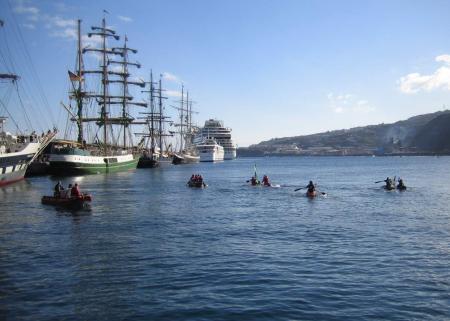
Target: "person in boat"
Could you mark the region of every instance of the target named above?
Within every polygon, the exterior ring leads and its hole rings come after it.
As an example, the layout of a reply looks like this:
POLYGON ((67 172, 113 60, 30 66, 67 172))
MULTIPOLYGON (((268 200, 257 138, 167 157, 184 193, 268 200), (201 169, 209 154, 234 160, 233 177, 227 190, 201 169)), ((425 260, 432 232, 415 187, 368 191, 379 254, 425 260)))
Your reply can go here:
POLYGON ((269 179, 267 175, 264 175, 262 181, 263 185, 266 186, 271 186, 270 181, 269 183, 269 179))
POLYGON ((387 184, 385 186, 387 189, 391 189, 393 186, 393 182, 391 178, 389 177, 387 177, 386 180, 383 181, 387 184))
POLYGON ((397 189, 406 189, 406 185, 404 183, 403 179, 400 178, 398 182, 397 189))
POLYGON ((72 186, 72 184, 69 184, 67 189, 62 191, 61 192, 60 197, 63 198, 69 198, 71 192, 72 186))
POLYGON ((250 181, 252 186, 260 185, 258 184, 261 182, 259 182, 255 176, 254 176, 252 177, 251 177, 250 181))
POLYGON ((309 193, 313 193, 315 191, 315 187, 314 183, 310 180, 308 185, 306 186, 307 190, 309 193))
POLYGON ((61 181, 57 181, 59 182, 55 185, 54 190, 54 197, 60 198, 61 196, 61 192, 64 191, 64 187, 62 186, 61 181))
POLYGON ((70 192, 71 197, 79 198, 82 195, 80 191, 77 183, 75 183, 71 190, 71 194, 70 192))

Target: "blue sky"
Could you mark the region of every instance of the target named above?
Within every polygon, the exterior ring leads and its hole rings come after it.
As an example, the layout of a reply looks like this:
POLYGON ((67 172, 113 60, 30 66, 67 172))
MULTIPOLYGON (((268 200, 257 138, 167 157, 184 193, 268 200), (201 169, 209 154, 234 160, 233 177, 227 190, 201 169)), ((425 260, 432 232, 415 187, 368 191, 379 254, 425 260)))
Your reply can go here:
MULTIPOLYGON (((182 81, 196 102, 198 124, 209 118, 217 118, 233 129, 233 135, 240 147, 271 138, 307 134, 328 130, 395 121, 419 114, 441 110, 450 104, 450 36, 450 1, 330 1, 260 1, 249 0, 209 1, 205 0, 117 1, 74 1, 0 0, 0 14, 7 24, 16 22, 21 31, 49 106, 45 108, 29 68, 19 68, 28 64, 23 53, 15 57, 18 72, 29 86, 25 104, 33 105, 32 119, 41 118, 42 127, 53 122, 63 128, 66 115, 58 103, 67 101, 67 69, 74 69, 75 56, 74 19, 83 19, 83 31, 101 22, 103 8, 108 10, 107 23, 121 35, 127 34, 130 46, 139 49, 136 59, 144 65, 136 76, 147 76, 151 67, 156 74, 165 73, 164 83, 173 99, 182 81)), ((0 36, 11 38, 11 51, 21 51, 13 45, 14 33, 0 36)))

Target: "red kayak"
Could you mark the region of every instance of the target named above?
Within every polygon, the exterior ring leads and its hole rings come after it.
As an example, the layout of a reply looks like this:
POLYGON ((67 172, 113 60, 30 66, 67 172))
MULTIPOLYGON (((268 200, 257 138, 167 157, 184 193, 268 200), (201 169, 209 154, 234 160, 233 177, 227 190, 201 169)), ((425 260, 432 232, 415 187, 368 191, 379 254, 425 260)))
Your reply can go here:
POLYGON ((307 197, 312 198, 313 198, 317 196, 317 192, 315 191, 307 191, 306 194, 307 197))
POLYGON ((77 197, 63 198, 51 196, 43 196, 41 200, 42 204, 50 205, 54 205, 68 207, 81 207, 87 202, 91 202, 92 200, 92 196, 88 194, 81 194, 83 195, 77 197))

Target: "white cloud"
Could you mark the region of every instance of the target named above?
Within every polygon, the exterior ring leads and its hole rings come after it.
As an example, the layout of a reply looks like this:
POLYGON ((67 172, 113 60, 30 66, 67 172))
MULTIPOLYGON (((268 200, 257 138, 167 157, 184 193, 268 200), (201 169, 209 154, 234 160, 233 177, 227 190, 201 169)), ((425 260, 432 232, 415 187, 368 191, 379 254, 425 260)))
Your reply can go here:
POLYGON ((132 18, 125 16, 117 15, 119 16, 117 16, 119 20, 126 22, 132 22, 133 20, 132 18))
POLYGON ((17 13, 20 14, 27 14, 35 16, 39 14, 40 10, 38 8, 28 4, 27 3, 26 1, 17 1, 17 3, 13 10, 17 13))
POLYGON ((77 31, 74 29, 70 28, 66 28, 66 29, 52 31, 49 36, 56 37, 67 39, 77 39, 77 31))
POLYGON ((419 73, 411 73, 405 76, 400 78, 398 82, 400 91, 406 94, 411 94, 416 93, 420 91, 425 91, 429 92, 437 89, 450 90, 450 55, 444 54, 446 55, 440 55, 435 58, 435 61, 443 63, 444 65, 440 67, 431 74, 427 75, 423 75, 419 73))
MULTIPOLYGON (((180 83, 181 81, 179 77, 175 75, 168 72, 163 72, 162 75, 163 79, 167 81, 170 81, 180 83)), ((181 97, 181 92, 180 95, 181 97)))
POLYGON ((349 112, 360 113, 366 113, 375 111, 375 108, 369 104, 368 100, 358 99, 357 95, 349 94, 335 94, 330 91, 327 96, 329 103, 330 108, 336 113, 345 113, 349 112))
POLYGON ((76 20, 72 19, 65 19, 59 16, 55 15, 55 16, 43 13, 41 11, 38 7, 31 5, 29 1, 25 0, 17 0, 15 6, 13 10, 19 14, 23 14, 30 23, 23 24, 24 27, 30 29, 35 29, 37 26, 42 25, 49 30, 49 35, 55 37, 67 39, 76 39, 76 20))
POLYGON ((27 29, 34 30, 36 27, 34 24, 30 23, 23 23, 22 26, 27 29))
POLYGON ((164 91, 164 95, 165 95, 169 97, 181 97, 181 93, 180 91, 172 90, 166 90, 164 91))
POLYGON ((77 23, 76 20, 72 19, 64 19, 58 16, 53 16, 55 17, 49 17, 49 19, 54 26, 63 28, 72 27, 76 27, 77 23))

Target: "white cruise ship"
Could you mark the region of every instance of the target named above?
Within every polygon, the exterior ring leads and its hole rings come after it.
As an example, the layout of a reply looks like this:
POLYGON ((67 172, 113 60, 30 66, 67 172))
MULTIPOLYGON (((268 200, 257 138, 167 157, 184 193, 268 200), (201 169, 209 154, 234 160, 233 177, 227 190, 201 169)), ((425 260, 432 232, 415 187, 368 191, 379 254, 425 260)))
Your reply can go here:
POLYGON ((200 162, 211 162, 220 161, 224 160, 224 148, 220 145, 212 138, 206 138, 204 141, 196 146, 200 157, 200 162))
POLYGON ((237 148, 231 137, 231 129, 224 127, 223 122, 218 120, 212 119, 208 119, 205 123, 204 127, 200 129, 198 133, 194 138, 194 144, 198 146, 207 138, 213 138, 219 145, 223 147, 224 151, 224 159, 227 160, 236 159, 236 152, 237 148))

